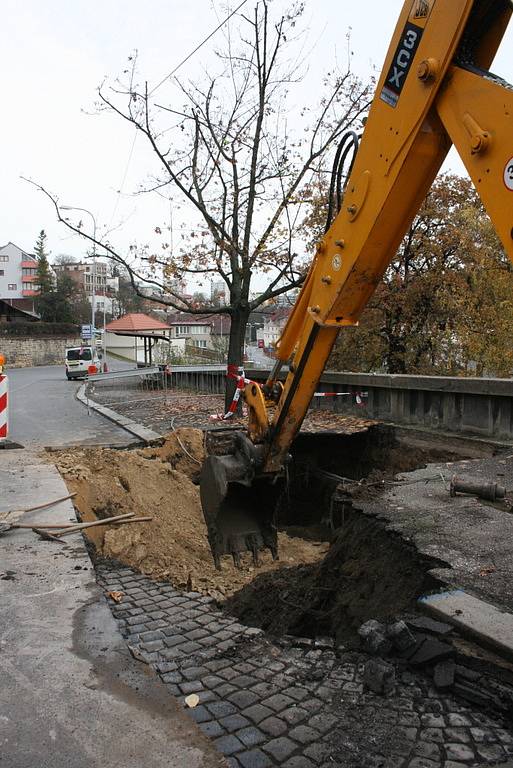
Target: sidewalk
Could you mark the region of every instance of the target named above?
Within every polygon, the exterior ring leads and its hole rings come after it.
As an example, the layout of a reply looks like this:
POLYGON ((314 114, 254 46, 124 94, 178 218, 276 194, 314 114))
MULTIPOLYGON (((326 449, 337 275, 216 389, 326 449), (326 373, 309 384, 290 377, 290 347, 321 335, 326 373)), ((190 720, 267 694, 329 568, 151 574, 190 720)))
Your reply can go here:
MULTIPOLYGON (((0 538, 0 764, 8 768, 126 768, 221 768, 227 764, 149 669, 132 658, 96 582, 93 569, 81 536, 75 535, 64 544, 39 540, 30 530, 9 532, 0 538)), ((26 508, 67 494, 67 490, 56 469, 28 451, 0 452, 0 515, 8 510, 26 508)), ((52 522, 76 518, 70 500, 48 510, 24 514, 23 522, 41 521, 52 522)))

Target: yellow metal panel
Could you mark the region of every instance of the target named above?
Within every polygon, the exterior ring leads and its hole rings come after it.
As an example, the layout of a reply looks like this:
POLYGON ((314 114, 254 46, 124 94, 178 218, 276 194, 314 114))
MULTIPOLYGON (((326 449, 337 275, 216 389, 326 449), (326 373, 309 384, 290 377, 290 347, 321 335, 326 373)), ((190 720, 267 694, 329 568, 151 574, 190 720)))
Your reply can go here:
POLYGON ((502 241, 509 258, 513 261, 513 86, 507 87, 499 83, 457 67, 453 67, 443 92, 437 102, 437 110, 456 147, 502 241))

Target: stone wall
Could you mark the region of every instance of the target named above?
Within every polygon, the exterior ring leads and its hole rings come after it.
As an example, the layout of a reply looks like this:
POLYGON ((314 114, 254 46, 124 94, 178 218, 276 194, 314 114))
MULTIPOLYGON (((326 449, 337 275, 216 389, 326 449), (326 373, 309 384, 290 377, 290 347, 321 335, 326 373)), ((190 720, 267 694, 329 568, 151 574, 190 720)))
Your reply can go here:
POLYGON ((7 369, 47 365, 64 364, 65 348, 82 345, 80 338, 72 337, 16 337, 1 337, 0 342, 0 352, 5 356, 7 369))

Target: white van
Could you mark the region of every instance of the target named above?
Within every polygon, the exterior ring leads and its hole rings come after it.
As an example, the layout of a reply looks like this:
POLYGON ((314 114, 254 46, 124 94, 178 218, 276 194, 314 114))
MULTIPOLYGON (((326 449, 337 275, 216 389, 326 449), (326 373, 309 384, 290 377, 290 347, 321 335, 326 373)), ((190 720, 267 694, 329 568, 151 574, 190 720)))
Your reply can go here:
POLYGON ((65 361, 66 376, 68 380, 81 377, 85 377, 88 373, 89 367, 93 365, 97 368, 97 373, 101 372, 101 361, 102 355, 96 351, 96 349, 90 346, 83 346, 79 347, 66 348, 65 361))

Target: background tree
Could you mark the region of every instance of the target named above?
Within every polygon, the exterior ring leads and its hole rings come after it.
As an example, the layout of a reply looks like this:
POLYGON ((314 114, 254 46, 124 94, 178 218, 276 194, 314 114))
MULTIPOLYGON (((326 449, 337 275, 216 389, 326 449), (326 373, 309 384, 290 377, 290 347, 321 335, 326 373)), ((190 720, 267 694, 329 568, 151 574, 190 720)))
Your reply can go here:
MULTIPOLYGON (((39 292, 41 296, 51 291, 53 288, 54 283, 50 266, 48 259, 47 242, 47 236, 44 230, 41 230, 36 241, 34 251, 37 261, 37 283, 39 287, 39 292)), ((36 300, 36 307, 38 303, 36 300)))
MULTIPOLYGON (((102 86, 99 91, 101 106, 136 127, 151 148, 158 167, 150 183, 140 191, 177 196, 186 204, 193 220, 181 247, 173 251, 165 241, 154 253, 150 247, 133 244, 128 257, 108 241, 99 242, 105 254, 127 268, 135 291, 141 295, 141 281, 156 288, 155 301, 199 314, 220 311, 231 317, 228 364, 240 365, 249 313, 265 302, 301 284, 304 277, 304 249, 298 241, 303 187, 324 170, 328 152, 340 141, 347 128, 360 129, 360 117, 367 110, 371 92, 347 69, 341 74, 333 70, 326 75, 317 107, 301 95, 300 81, 305 68, 303 51, 297 43, 297 27, 305 3, 298 3, 279 19, 271 19, 267 2, 258 2, 249 16, 238 15, 239 30, 226 29, 226 50, 219 52, 217 72, 211 65, 199 84, 190 86, 179 83, 183 105, 155 103, 154 92, 146 83, 138 84, 136 62, 132 60, 125 82, 117 81, 112 87, 102 86), (196 306, 169 288, 170 280, 185 278, 208 281, 214 278, 225 282, 230 301, 224 306, 196 306), (256 297, 250 292, 254 274, 266 275, 267 284, 256 297)), ((52 197, 60 220, 70 228, 91 240, 81 228, 63 220, 56 197, 52 197)), ((160 236, 165 228, 157 225, 155 232, 160 236)))
MULTIPOLYGON (((469 180, 456 175, 444 174, 437 179, 404 239, 398 252, 362 316, 359 328, 342 330, 329 365, 340 370, 384 371, 389 373, 508 375, 513 371, 513 347, 510 342, 513 331, 513 271, 475 189, 469 180)), ((313 241, 320 230, 325 212, 325 196, 317 194, 318 203, 305 225, 313 241)))

